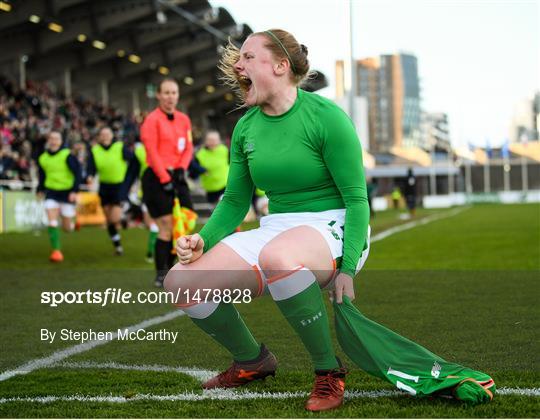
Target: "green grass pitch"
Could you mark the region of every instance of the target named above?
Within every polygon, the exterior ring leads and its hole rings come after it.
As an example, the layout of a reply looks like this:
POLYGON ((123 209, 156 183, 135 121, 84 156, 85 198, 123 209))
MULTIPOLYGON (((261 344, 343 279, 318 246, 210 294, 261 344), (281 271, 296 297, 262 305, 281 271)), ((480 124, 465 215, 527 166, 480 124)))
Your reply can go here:
MULTIPOLYGON (((536 204, 516 205, 480 205, 464 209, 460 213, 406 230, 373 243, 367 264, 356 280, 356 304, 367 316, 412 339, 446 359, 489 373, 502 391, 490 404, 472 407, 452 401, 414 398, 393 392, 391 385, 362 373, 336 348, 352 372, 347 378, 347 390, 365 393, 347 400, 343 407, 331 412, 311 414, 303 410, 303 403, 313 381, 308 355, 269 297, 237 306, 258 340, 265 343, 276 355, 280 363, 276 377, 253 383, 220 399, 203 399, 199 380, 172 368, 193 368, 218 372, 230 364, 228 354, 202 333, 184 316, 148 328, 153 332, 163 328, 179 332, 177 343, 144 341, 114 341, 78 353, 57 363, 0 381, 0 417, 332 417, 540 417, 539 383, 540 323, 538 299, 540 290, 540 206, 536 204), (516 389, 536 389, 536 396, 515 394, 516 389), (59 397, 48 402, 37 402, 38 397, 59 397), (245 392, 251 392, 255 398, 247 399, 245 392), (286 393, 294 393, 288 398, 281 398, 286 393)), ((77 344, 72 342, 45 343, 40 340, 40 328, 114 330, 174 311, 169 304, 64 305, 53 309, 39 302, 41 292, 47 290, 104 290, 109 286, 128 291, 152 291, 153 268, 144 259, 147 233, 141 229, 122 231, 125 257, 114 257, 104 228, 86 228, 62 238, 66 262, 54 267, 47 260, 49 250, 46 232, 0 234, 0 374, 77 344)), ((373 235, 409 221, 401 221, 395 211, 379 213, 371 222, 373 235)), ((449 210, 420 210, 415 220, 449 210)))

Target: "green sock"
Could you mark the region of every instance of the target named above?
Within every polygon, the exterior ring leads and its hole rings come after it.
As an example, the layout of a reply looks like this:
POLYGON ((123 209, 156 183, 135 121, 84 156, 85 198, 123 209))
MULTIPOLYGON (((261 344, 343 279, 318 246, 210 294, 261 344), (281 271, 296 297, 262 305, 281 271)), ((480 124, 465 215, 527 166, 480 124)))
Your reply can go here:
MULTIPOLYGON (((228 350, 232 354, 235 361, 245 361, 254 359, 258 357, 260 353, 260 347, 245 324, 235 307, 231 304, 220 303, 216 309, 207 317, 203 319, 191 318, 195 324, 228 350)), ((185 311, 189 314, 189 308, 185 311)))
POLYGON ((51 246, 53 250, 59 250, 61 249, 60 238, 60 232, 58 227, 54 226, 49 226, 48 229, 48 233, 51 246))
POLYGON ((153 256, 158 232, 156 232, 150 231, 149 233, 147 247, 147 255, 151 255, 153 256))
POLYGON ((289 298, 281 300, 275 300, 278 307, 289 323, 300 337, 304 345, 311 357, 315 370, 327 370, 339 367, 336 359, 330 334, 329 322, 326 310, 318 283, 315 281, 302 291, 289 298))

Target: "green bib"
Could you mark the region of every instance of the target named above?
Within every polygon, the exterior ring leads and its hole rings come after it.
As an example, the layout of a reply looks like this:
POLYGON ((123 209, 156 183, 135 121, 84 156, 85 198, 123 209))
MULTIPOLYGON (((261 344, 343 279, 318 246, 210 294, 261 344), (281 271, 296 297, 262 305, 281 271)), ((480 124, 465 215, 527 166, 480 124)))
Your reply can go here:
POLYGON ((148 166, 147 162, 146 161, 146 152, 144 144, 140 144, 136 146, 135 151, 135 155, 139 163, 140 167, 139 174, 139 178, 141 177, 148 166))
POLYGON ((123 143, 119 141, 112 144, 110 148, 106 149, 98 144, 94 145, 91 150, 92 152, 96 168, 101 182, 109 184, 118 184, 124 181, 128 166, 127 162, 123 159, 123 143))
POLYGON ((208 171, 201 175, 201 183, 206 192, 212 192, 218 191, 225 188, 227 180, 229 168, 228 157, 228 148, 222 144, 211 150, 204 148, 200 150, 195 154, 201 166, 205 168, 208 171))
POLYGON ((62 149, 53 155, 48 152, 41 154, 39 158, 39 163, 45 174, 45 181, 44 185, 46 189, 58 191, 63 191, 72 189, 74 183, 75 177, 67 163, 67 159, 70 154, 70 149, 62 149))

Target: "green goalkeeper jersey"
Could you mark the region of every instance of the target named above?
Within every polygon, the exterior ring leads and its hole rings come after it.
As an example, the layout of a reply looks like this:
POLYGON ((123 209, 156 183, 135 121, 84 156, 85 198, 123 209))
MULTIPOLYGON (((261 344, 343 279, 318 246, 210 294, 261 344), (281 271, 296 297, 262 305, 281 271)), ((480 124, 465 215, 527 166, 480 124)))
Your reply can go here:
POLYGON ((298 89, 298 96, 293 106, 284 114, 277 116, 265 115, 259 107, 252 108, 241 118, 234 129, 231 145, 231 161, 225 195, 200 233, 205 243, 205 251, 229 234, 241 223, 249 208, 255 185, 266 192, 269 199, 269 213, 317 212, 346 208, 342 265, 341 271, 354 276, 357 263, 366 244, 366 237, 369 220, 369 211, 365 178, 363 170, 361 146, 351 120, 337 105, 325 98, 298 89))

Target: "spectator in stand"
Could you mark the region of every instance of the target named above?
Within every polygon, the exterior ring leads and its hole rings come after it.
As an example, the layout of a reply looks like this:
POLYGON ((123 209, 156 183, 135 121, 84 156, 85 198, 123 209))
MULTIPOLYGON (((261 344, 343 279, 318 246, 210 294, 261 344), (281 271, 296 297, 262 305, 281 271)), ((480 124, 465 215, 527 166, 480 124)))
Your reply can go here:
POLYGON ((0 133, 1 141, 4 144, 10 144, 13 142, 14 138, 12 128, 12 126, 9 120, 4 120, 0 129, 0 133))
POLYGON ((14 178, 16 163, 10 151, 10 146, 6 144, 0 144, 0 180, 9 180, 14 178))
MULTIPOLYGON (((13 159, 13 154, 19 154, 15 170, 10 170, 9 178, 26 180, 31 172, 29 170, 35 163, 40 155, 44 152, 48 134, 53 128, 63 134, 66 146, 70 147, 82 141, 88 148, 98 129, 104 125, 114 124, 115 129, 126 134, 126 138, 135 138, 138 133, 138 127, 135 117, 122 115, 114 109, 108 108, 77 95, 70 98, 54 93, 47 83, 42 83, 29 80, 25 89, 19 89, 16 83, 0 75, 0 143, 7 144, 11 147, 4 150, 3 155, 4 165, 13 159), (31 149, 29 155, 25 145, 26 141, 30 143, 31 149)), ((4 178, 9 176, 3 171, 4 178)))

